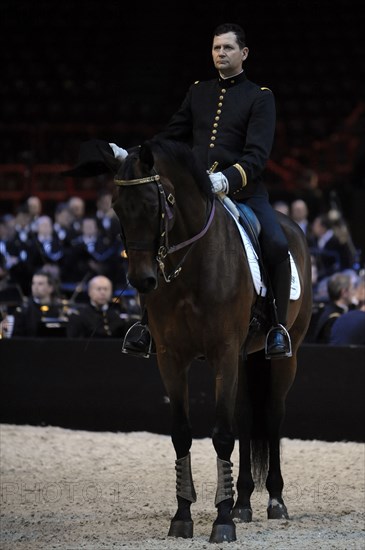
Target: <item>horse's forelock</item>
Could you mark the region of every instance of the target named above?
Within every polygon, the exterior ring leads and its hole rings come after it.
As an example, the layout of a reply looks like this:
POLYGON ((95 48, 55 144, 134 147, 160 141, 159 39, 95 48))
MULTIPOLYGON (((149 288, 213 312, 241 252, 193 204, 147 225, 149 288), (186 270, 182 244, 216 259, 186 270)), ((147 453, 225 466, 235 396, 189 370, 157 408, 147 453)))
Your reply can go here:
POLYGON ((117 177, 121 179, 127 179, 127 180, 136 178, 135 177, 134 172, 134 166, 139 157, 138 158, 138 153, 134 152, 128 155, 125 160, 120 167, 118 172, 117 177))

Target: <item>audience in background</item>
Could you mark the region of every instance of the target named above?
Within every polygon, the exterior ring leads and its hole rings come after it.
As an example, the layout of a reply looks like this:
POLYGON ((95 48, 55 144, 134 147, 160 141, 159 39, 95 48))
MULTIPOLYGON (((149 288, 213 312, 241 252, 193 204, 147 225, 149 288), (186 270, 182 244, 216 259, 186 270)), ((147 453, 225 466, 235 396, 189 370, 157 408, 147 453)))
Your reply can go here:
POLYGON ((89 303, 70 315, 67 331, 67 335, 72 338, 97 338, 122 337, 125 333, 127 326, 126 322, 122 315, 122 312, 118 304, 112 304, 112 284, 111 280, 104 276, 95 276, 88 282, 88 289, 89 303))
MULTIPOLYGON (((9 285, 19 285, 20 290, 28 299, 28 305, 35 301, 32 297, 33 275, 37 272, 48 273, 53 291, 74 309, 81 311, 85 304, 73 302, 83 295, 88 281, 100 276, 109 280, 112 286, 121 292, 128 287, 126 276, 128 261, 120 235, 120 224, 112 208, 112 193, 105 188, 99 194, 90 212, 86 210, 86 203, 81 197, 72 197, 67 201, 56 205, 53 216, 44 215, 41 201, 36 197, 29 197, 26 202, 18 207, 15 215, 5 215, 0 218, 0 288, 5 288, 9 285)), ((288 215, 300 226, 307 237, 312 257, 313 310, 311 323, 304 341, 308 343, 325 343, 330 341, 331 324, 351 306, 351 281, 357 280, 357 272, 353 271, 354 249, 347 227, 339 211, 335 209, 320 215, 311 223, 306 201, 297 199, 290 203, 278 200, 273 205, 275 209, 288 215)), ((114 304, 123 322, 125 331, 131 319, 138 320, 141 309, 135 299, 136 293, 128 292, 128 297, 121 295, 119 308, 114 304)), ((345 320, 360 319, 362 298, 354 316, 346 316, 345 320)), ((67 307, 56 301, 50 304, 67 315, 67 307)), ((17 329, 18 333, 21 315, 17 315, 17 329)), ((44 322, 40 327, 45 328, 44 322)))

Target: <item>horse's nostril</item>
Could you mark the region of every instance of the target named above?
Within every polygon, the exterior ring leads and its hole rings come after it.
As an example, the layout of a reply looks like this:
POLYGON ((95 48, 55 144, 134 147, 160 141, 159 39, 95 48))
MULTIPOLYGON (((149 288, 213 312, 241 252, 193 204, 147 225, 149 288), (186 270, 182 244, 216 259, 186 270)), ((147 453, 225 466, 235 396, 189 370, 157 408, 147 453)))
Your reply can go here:
POLYGON ((144 294, 148 293, 157 288, 157 280, 156 278, 151 276, 152 277, 147 277, 143 279, 136 279, 130 278, 129 281, 132 286, 136 288, 138 292, 144 294))

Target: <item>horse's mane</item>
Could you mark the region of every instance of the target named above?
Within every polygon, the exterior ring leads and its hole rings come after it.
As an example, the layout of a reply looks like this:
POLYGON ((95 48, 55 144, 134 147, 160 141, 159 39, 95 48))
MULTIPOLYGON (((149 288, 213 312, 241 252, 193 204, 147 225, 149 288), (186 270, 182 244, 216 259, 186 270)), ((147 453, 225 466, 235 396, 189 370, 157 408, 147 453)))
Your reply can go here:
POLYGON ((205 168, 194 155, 191 149, 187 144, 173 140, 169 140, 164 138, 155 137, 145 143, 150 147, 155 158, 159 159, 169 164, 174 163, 180 165, 182 169, 189 172, 192 176, 201 192, 209 198, 214 197, 210 180, 205 168))

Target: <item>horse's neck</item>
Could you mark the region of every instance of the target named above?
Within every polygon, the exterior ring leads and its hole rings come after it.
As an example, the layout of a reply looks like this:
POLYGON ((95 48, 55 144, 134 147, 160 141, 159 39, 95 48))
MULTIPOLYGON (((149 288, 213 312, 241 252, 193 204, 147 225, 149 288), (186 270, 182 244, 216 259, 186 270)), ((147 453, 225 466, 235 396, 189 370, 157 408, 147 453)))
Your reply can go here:
POLYGON ((196 187, 195 185, 186 186, 182 185, 175 189, 176 193, 176 221, 174 227, 174 232, 185 238, 188 238, 200 231, 206 221, 207 215, 209 211, 208 204, 208 198, 205 198, 196 187))

